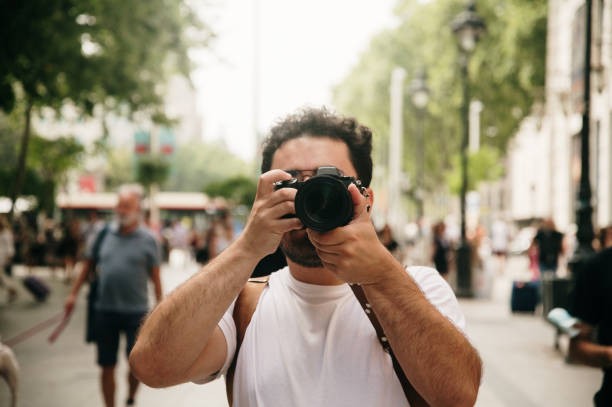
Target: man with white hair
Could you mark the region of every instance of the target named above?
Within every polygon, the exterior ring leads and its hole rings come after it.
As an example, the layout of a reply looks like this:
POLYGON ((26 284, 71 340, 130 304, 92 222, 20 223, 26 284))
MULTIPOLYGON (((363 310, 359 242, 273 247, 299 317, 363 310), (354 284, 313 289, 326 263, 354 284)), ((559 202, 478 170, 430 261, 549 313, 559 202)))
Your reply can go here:
MULTIPOLYGON (((130 353, 141 321, 149 310, 147 281, 150 279, 153 283, 157 302, 161 301, 162 291, 159 266, 160 262, 159 250, 155 239, 151 233, 141 225, 143 188, 133 183, 119 187, 117 205, 115 209, 116 221, 107 226, 93 239, 93 243, 86 251, 86 261, 65 303, 66 316, 72 312, 80 288, 91 272, 97 274, 97 299, 94 304, 95 312, 95 340, 97 347, 97 362, 101 369, 101 383, 105 406, 111 407, 115 406, 115 369, 119 345, 119 336, 122 331, 126 336, 126 356, 130 353)), ((132 406, 139 382, 130 371, 128 376, 129 392, 126 403, 132 406)))

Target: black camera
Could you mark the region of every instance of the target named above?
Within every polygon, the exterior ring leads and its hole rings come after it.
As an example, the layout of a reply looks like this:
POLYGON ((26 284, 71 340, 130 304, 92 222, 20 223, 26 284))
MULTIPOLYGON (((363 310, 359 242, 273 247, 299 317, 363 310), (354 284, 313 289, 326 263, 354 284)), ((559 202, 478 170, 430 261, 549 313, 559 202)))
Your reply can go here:
POLYGON ((362 192, 361 182, 353 177, 345 176, 335 167, 331 166, 318 167, 313 176, 305 181, 300 181, 296 178, 278 182, 274 184, 276 190, 283 188, 294 188, 298 190, 295 199, 295 207, 296 215, 306 227, 320 232, 324 232, 349 223, 353 216, 353 204, 351 196, 348 190, 349 185, 353 182, 362 192))

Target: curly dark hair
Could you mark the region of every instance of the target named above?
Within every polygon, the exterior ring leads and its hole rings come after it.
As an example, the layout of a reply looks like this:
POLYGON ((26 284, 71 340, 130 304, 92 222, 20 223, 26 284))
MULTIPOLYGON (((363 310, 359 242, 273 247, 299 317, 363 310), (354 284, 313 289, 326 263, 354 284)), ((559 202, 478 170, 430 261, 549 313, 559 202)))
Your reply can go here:
POLYGON ((348 147, 351 161, 363 186, 368 187, 371 181, 373 164, 371 156, 372 148, 372 133, 370 129, 358 123, 354 118, 339 116, 324 108, 306 108, 284 118, 273 127, 263 145, 261 170, 263 174, 270 170, 274 154, 281 145, 290 140, 304 136, 325 137, 337 140, 342 140, 348 147))

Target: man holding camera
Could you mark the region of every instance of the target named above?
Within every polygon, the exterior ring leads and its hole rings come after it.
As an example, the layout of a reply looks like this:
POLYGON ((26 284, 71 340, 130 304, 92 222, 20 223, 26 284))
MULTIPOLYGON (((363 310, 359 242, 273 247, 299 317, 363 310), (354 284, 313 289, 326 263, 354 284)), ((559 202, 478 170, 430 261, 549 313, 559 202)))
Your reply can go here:
POLYGON ((369 215, 374 196, 369 186, 372 174, 371 131, 354 120, 336 116, 325 110, 308 109, 277 124, 264 145, 262 167, 256 198, 243 232, 225 251, 167 297, 146 319, 129 361, 141 381, 156 388, 191 381, 202 384, 225 374, 230 402, 235 406, 404 406, 409 405, 474 406, 482 373, 480 358, 463 333, 464 319, 451 289, 435 270, 423 267, 405 269, 380 242, 369 215), (280 246, 289 265, 272 274, 265 284, 246 282, 257 262, 280 246), (334 215, 343 208, 344 198, 351 203, 348 220, 339 221, 334 215), (397 375, 405 376, 407 385, 397 375))

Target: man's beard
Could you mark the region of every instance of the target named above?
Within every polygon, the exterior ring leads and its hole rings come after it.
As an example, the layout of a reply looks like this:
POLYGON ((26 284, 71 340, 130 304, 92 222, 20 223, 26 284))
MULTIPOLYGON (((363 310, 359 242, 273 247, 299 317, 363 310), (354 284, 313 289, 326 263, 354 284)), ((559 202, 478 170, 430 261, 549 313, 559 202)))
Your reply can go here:
POLYGON ((130 227, 139 223, 140 221, 140 214, 138 213, 127 213, 129 214, 117 215, 117 220, 120 226, 123 227, 130 227))
POLYGON ((324 267, 318 255, 315 248, 307 237, 305 230, 299 230, 297 231, 291 231, 285 234, 282 239, 280 245, 281 249, 287 258, 293 262, 301 266, 311 268, 315 268, 324 267))

